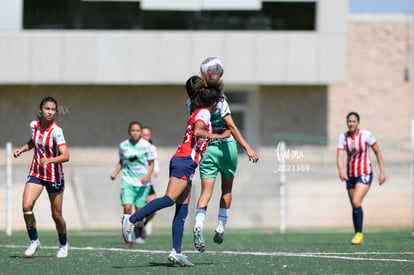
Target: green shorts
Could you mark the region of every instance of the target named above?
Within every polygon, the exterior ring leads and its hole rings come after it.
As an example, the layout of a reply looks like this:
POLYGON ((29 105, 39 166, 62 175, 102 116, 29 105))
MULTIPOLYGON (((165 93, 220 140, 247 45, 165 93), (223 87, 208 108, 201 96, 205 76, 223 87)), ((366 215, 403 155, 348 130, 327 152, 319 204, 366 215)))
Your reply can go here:
POLYGON ((238 159, 237 142, 233 140, 229 142, 220 142, 209 144, 201 161, 199 166, 200 168, 200 175, 201 179, 210 178, 216 178, 220 171, 222 178, 226 179, 230 177, 234 178, 236 172, 238 159))
POLYGON ((121 186, 121 193, 120 195, 121 205, 127 205, 129 204, 134 205, 139 208, 141 208, 145 206, 151 187, 150 185, 141 187, 137 187, 127 183, 122 183, 121 186))

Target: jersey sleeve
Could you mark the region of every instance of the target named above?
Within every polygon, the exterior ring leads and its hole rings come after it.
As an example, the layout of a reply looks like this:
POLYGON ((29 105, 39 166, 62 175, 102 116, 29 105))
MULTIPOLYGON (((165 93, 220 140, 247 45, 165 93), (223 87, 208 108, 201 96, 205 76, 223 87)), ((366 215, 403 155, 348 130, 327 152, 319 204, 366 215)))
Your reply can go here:
POLYGON ((217 105, 220 111, 220 115, 223 119, 226 115, 231 114, 230 108, 228 102, 225 100, 221 100, 223 101, 219 101, 217 105))
POLYGON ((210 112, 206 109, 201 109, 198 113, 195 118, 195 122, 200 121, 202 121, 206 127, 210 122, 211 116, 210 112))
POLYGON ((66 145, 66 142, 63 134, 63 130, 59 127, 60 128, 56 128, 53 132, 55 141, 58 147, 64 145, 66 145))
POLYGON ((337 149, 340 150, 344 150, 345 148, 345 134, 342 133, 338 138, 337 149))
POLYGON ((153 145, 151 146, 154 152, 154 157, 155 155, 154 162, 154 172, 155 172, 159 173, 160 169, 159 165, 158 156, 157 150, 155 145, 153 145))
POLYGON ((186 102, 186 106, 189 113, 190 115, 191 113, 191 109, 192 108, 191 104, 192 106, 191 101, 189 97, 186 102))
POLYGON ((122 147, 122 142, 119 146, 118 152, 119 156, 119 158, 122 162, 124 159, 124 151, 122 147))
POLYGON ((148 143, 147 150, 146 149, 147 159, 150 160, 155 160, 156 156, 156 154, 153 147, 150 143, 148 143))
POLYGON ((371 147, 375 145, 376 143, 377 142, 375 137, 374 136, 370 131, 366 131, 367 138, 367 142, 370 147, 371 145, 371 147))
POLYGON ((33 139, 35 130, 35 127, 37 123, 37 121, 31 121, 29 125, 30 135, 31 139, 33 139))

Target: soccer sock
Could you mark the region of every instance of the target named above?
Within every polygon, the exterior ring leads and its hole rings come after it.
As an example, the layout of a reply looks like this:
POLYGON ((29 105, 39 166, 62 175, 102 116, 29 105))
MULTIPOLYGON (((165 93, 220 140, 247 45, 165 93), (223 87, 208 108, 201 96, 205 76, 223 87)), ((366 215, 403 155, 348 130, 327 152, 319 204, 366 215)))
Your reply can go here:
POLYGON ((225 226, 227 222, 228 217, 230 209, 222 208, 219 209, 218 222, 218 228, 222 229, 224 231, 225 226))
POLYGON ((134 225, 134 230, 136 238, 139 238, 141 235, 141 227, 135 226, 134 225))
POLYGON ((27 230, 30 240, 37 240, 38 238, 37 230, 36 227, 29 226, 25 227, 27 228, 27 230))
POLYGON ((363 211, 361 205, 360 207, 354 208, 353 209, 353 220, 355 233, 358 232, 362 233, 363 221, 363 211))
POLYGON ((181 205, 176 205, 176 210, 172 226, 172 239, 173 249, 175 249, 176 253, 181 253, 181 248, 183 236, 184 229, 184 225, 186 218, 188 214, 188 204, 179 204, 181 205))
POLYGON ((200 208, 196 210, 195 223, 195 227, 200 227, 202 230, 204 225, 206 214, 206 210, 202 208, 200 208))
POLYGON ((156 211, 166 207, 172 206, 175 203, 172 199, 167 196, 163 196, 163 197, 158 198, 151 201, 138 211, 131 215, 130 219, 129 219, 131 223, 135 223, 140 220, 156 211))
POLYGON ((59 243, 62 245, 66 245, 67 241, 67 233, 63 233, 59 234, 61 233, 58 234, 59 238, 59 243))

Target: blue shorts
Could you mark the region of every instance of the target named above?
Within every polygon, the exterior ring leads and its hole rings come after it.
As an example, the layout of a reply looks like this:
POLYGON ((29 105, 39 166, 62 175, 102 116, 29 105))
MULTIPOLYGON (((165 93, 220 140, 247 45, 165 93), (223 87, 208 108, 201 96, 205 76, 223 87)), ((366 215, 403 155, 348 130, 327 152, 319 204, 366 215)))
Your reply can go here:
POLYGON ((346 187, 349 191, 349 189, 354 189, 357 182, 358 183, 362 183, 367 185, 370 186, 372 182, 372 173, 371 173, 364 175, 364 174, 358 177, 349 177, 349 178, 346 182, 346 187))
POLYGON ((172 177, 172 176, 181 179, 186 180, 188 184, 192 185, 192 181, 197 165, 193 160, 191 157, 174 157, 170 160, 169 171, 169 176, 172 177))
POLYGON ((26 183, 32 183, 41 185, 45 187, 48 193, 58 193, 62 191, 64 191, 64 179, 63 179, 59 182, 51 182, 40 179, 34 176, 29 176, 26 183))

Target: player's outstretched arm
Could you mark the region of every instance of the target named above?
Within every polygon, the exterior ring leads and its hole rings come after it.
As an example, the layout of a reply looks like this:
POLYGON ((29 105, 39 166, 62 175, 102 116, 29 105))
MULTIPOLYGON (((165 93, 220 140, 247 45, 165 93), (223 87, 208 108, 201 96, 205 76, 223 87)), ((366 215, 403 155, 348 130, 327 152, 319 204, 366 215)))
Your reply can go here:
POLYGON ((231 132, 233 136, 236 140, 244 149, 250 160, 254 162, 252 163, 256 163, 259 159, 258 155, 256 153, 249 145, 245 140, 239 130, 235 123, 230 114, 224 117, 224 120, 228 128, 231 132))

